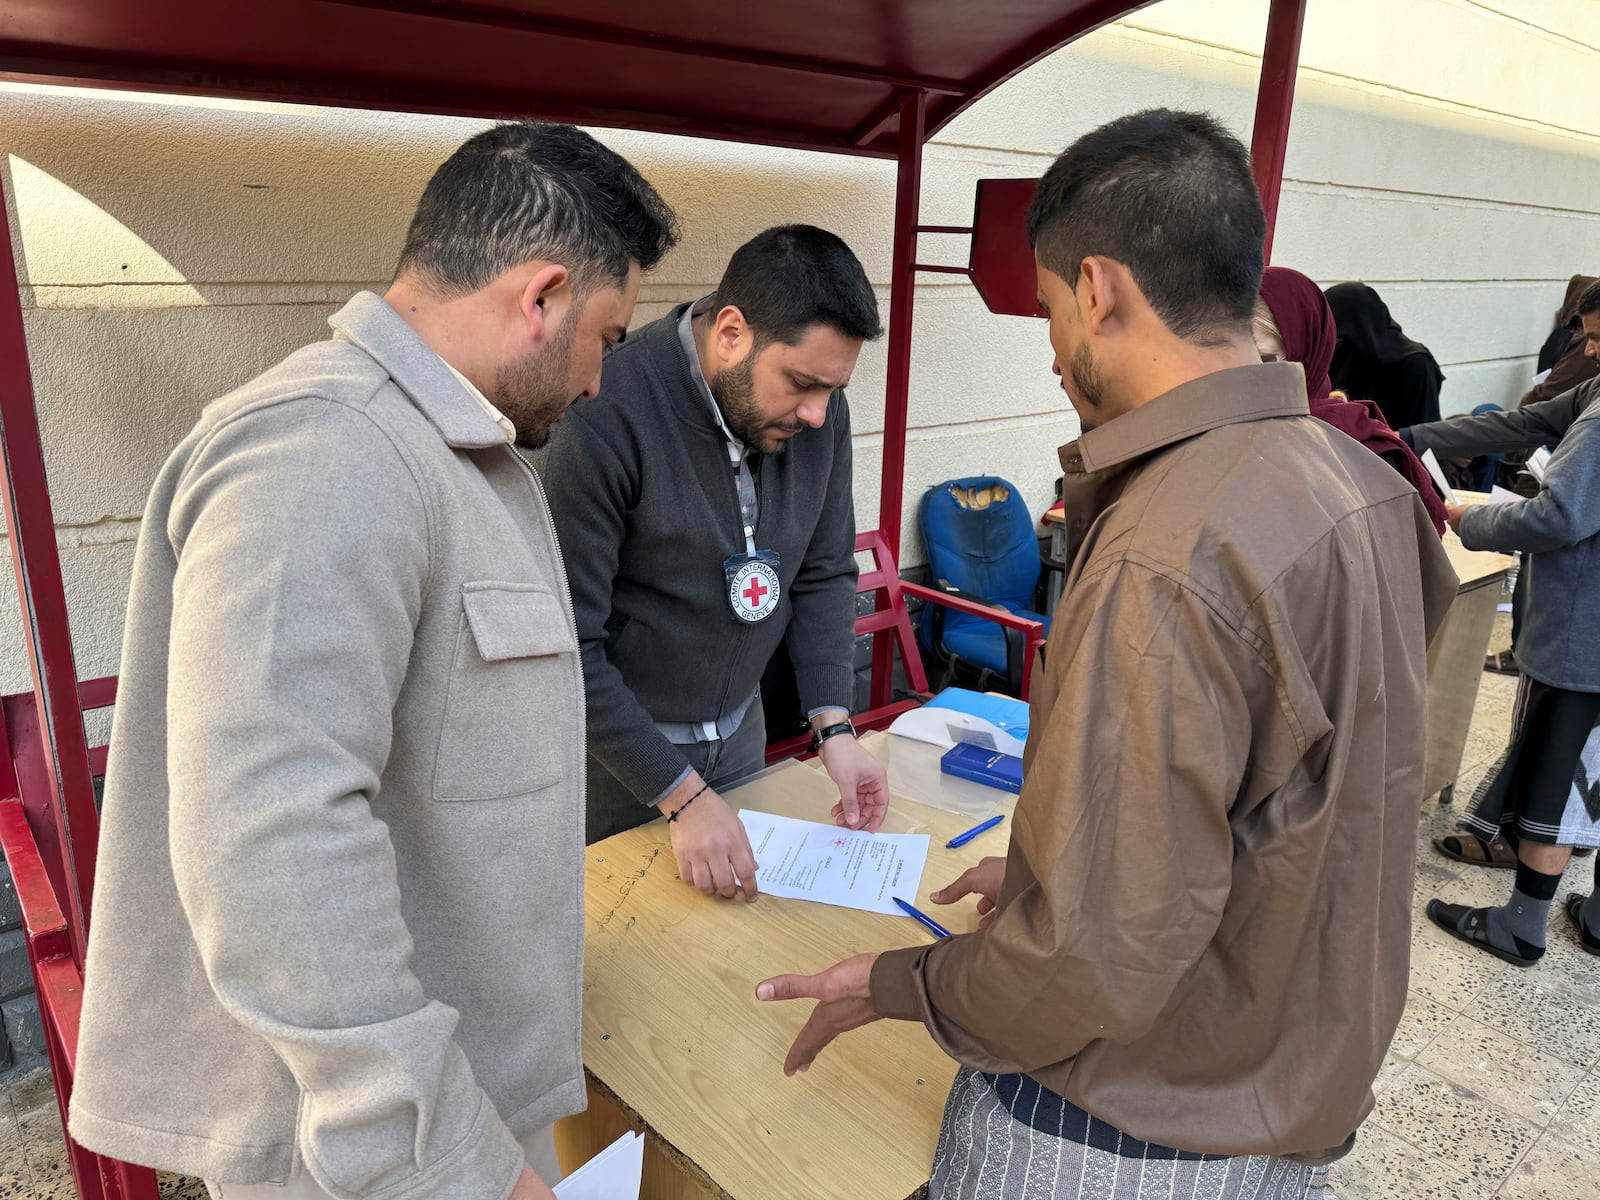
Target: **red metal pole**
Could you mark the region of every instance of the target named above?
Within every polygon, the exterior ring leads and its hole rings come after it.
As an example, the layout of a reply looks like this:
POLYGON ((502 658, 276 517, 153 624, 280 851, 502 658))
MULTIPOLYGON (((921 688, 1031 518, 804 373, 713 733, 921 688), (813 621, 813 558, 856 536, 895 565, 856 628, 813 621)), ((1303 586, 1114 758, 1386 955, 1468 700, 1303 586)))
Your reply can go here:
POLYGON ((1265 260, 1271 263, 1271 253, 1291 119, 1299 54, 1307 0, 1271 0, 1259 84, 1251 149, 1254 171, 1266 216, 1265 260))
MULTIPOLYGON (((917 239, 926 103, 926 93, 910 90, 902 95, 900 106, 898 168, 891 273, 887 378, 879 514, 879 526, 895 564, 899 563, 908 408, 917 239)), ((890 703, 893 690, 893 638, 880 634, 874 638, 871 699, 873 708, 890 703)), ((876 605, 881 609, 888 601, 880 591, 876 605)))
MULTIPOLYGON (((40 794, 22 796, 42 848, 53 849, 52 877, 63 890, 62 899, 75 962, 83 964, 98 828, 59 556, 33 391, 9 222, 0 217, 0 457, 4 511, 39 719, 36 736, 44 786, 40 794)), ((4 181, 0 178, 0 215, 4 212, 4 181)))

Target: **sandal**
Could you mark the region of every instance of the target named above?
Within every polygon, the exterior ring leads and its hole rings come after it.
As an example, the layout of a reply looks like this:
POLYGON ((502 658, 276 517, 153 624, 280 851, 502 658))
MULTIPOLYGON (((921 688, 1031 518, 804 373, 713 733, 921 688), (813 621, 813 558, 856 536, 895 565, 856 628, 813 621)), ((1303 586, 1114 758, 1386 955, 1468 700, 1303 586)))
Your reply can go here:
POLYGON ((1578 931, 1583 948, 1591 954, 1600 955, 1600 938, 1590 932, 1584 924, 1580 911, 1588 897, 1580 893, 1570 893, 1564 903, 1564 910, 1578 931))
POLYGON ((1484 920, 1485 908, 1471 908, 1465 905, 1449 904, 1436 898, 1429 901, 1426 910, 1429 917, 1439 927, 1456 938, 1485 951, 1517 967, 1526 968, 1534 966, 1545 952, 1543 947, 1529 947, 1538 950, 1536 954, 1528 956, 1505 950, 1490 942, 1484 920))
POLYGON ((1488 654, 1485 659, 1484 670, 1488 672, 1507 675, 1517 675, 1521 673, 1512 651, 1508 650, 1504 652, 1488 654))
POLYGON ((1492 841, 1487 841, 1476 835, 1470 834, 1459 836, 1454 835, 1433 838, 1433 846, 1438 852, 1448 858, 1471 865, 1500 869, 1515 870, 1518 864, 1518 853, 1506 840, 1502 833, 1497 833, 1492 841))

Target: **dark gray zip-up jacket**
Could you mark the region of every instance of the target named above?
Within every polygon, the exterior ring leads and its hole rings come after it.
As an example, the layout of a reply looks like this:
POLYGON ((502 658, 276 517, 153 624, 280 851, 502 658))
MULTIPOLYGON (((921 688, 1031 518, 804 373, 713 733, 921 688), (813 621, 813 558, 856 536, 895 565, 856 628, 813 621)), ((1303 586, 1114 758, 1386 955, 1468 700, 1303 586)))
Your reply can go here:
POLYGON ((765 622, 749 625, 732 615, 725 598, 724 560, 746 550, 727 448, 704 393, 697 390, 677 330, 684 306, 634 333, 606 360, 600 397, 573 408, 556 428, 542 471, 571 582, 586 681, 590 755, 648 805, 681 778, 689 762, 657 729, 655 722, 711 722, 755 692, 771 654, 787 636, 803 710, 851 706, 856 571, 849 415, 843 390, 832 395, 825 425, 796 434, 782 454, 751 457, 760 503, 755 544, 781 555, 779 606, 765 622))
POLYGON ((1401 432, 1419 456, 1431 449, 1441 458, 1463 458, 1533 449, 1546 445, 1553 449, 1576 419, 1600 397, 1600 376, 1568 390, 1555 398, 1508 411, 1458 417, 1412 426, 1401 432))

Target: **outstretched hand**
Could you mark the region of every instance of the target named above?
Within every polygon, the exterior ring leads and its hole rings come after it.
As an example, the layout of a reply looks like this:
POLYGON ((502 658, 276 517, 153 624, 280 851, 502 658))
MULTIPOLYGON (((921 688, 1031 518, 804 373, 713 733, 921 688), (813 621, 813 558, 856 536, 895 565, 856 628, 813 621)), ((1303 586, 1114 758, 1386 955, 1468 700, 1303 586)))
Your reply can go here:
POLYGON ((877 954, 860 954, 844 960, 820 973, 808 976, 784 975, 765 980, 756 987, 757 997, 764 1002, 811 999, 819 1001, 787 1054, 783 1067, 786 1077, 808 1070, 822 1050, 840 1035, 880 1019, 871 1002, 870 976, 877 954))
POLYGON ((931 895, 932 902, 941 905, 950 905, 969 895, 978 895, 977 911, 980 915, 980 928, 987 928, 995 919, 998 895, 1003 886, 1007 860, 1003 857, 991 856, 985 858, 976 866, 969 869, 950 884, 931 895))

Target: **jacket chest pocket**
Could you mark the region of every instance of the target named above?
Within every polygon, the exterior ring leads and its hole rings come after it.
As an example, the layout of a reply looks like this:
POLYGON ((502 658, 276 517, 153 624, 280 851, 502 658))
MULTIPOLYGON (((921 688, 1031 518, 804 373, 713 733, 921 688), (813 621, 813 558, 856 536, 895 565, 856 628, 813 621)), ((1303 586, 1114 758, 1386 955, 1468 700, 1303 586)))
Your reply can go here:
POLYGON ((563 599, 546 589, 526 584, 464 583, 462 610, 438 747, 433 797, 439 801, 469 801, 513 798, 534 794, 561 782, 564 770, 577 762, 582 749, 571 744, 582 699, 576 643, 563 599))

